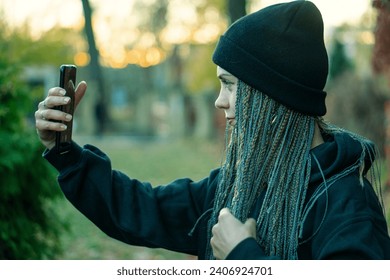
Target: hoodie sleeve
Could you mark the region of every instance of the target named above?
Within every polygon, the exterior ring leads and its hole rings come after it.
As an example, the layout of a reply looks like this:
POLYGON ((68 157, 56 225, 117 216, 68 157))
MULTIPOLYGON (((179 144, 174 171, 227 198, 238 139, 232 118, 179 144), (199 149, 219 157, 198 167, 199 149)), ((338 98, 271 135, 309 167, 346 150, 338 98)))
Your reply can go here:
POLYGON ((177 180, 165 186, 152 187, 149 183, 145 183, 130 178, 121 172, 112 170, 109 158, 97 148, 87 145, 83 148, 73 142, 71 151, 65 155, 59 156, 53 151, 46 151, 43 156, 60 172, 58 179, 59 184, 67 199, 82 213, 108 235, 114 238, 133 245, 152 247, 158 247, 190 254, 197 254, 196 242, 188 234, 202 212, 202 203, 208 184, 208 178, 196 183, 188 179, 177 180))

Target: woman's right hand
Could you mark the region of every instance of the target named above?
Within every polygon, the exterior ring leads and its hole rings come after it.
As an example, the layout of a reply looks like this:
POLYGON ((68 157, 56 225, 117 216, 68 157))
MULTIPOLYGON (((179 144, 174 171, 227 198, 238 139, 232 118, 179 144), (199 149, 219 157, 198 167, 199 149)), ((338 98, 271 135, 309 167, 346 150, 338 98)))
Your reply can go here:
MULTIPOLYGON (((37 133, 40 139, 40 140, 47 149, 51 149, 55 146, 55 142, 56 132, 62 131, 66 131, 66 122, 70 121, 74 117, 71 115, 63 112, 54 108, 57 106, 68 104, 70 102, 70 98, 65 95, 65 90, 59 87, 54 87, 49 90, 47 97, 43 101, 38 104, 38 109, 35 113, 35 121, 37 133), (64 124, 58 121, 64 121, 64 124)), ((87 89, 87 85, 84 81, 79 83, 75 91, 75 111, 77 106, 83 97, 87 89)))

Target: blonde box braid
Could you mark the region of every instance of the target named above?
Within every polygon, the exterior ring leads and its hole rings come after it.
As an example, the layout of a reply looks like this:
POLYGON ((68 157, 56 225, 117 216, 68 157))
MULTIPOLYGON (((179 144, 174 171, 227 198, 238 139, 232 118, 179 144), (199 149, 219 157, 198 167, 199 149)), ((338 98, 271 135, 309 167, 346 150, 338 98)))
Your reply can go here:
MULTIPOLYGON (((248 218, 254 205, 262 192, 265 198, 257 218, 257 241, 264 248, 267 255, 279 256, 284 259, 297 259, 297 254, 299 227, 309 180, 311 165, 309 153, 314 133, 315 122, 314 118, 289 109, 239 80, 238 85, 236 107, 236 124, 232 130, 224 164, 221 169, 221 176, 216 192, 213 210, 208 226, 209 235, 211 239, 211 228, 216 223, 219 212, 223 207, 228 207, 234 216, 243 222, 248 218)), ((212 247, 208 244, 207 253, 209 258, 213 260, 212 247)))

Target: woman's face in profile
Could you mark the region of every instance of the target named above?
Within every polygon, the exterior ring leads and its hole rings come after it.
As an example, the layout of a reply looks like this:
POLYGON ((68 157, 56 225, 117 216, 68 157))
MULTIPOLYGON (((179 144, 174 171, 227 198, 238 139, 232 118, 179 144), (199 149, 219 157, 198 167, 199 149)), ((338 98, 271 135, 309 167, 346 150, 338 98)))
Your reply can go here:
POLYGON ((235 125, 236 122, 235 117, 235 108, 238 80, 237 78, 222 68, 218 66, 217 69, 217 76, 220 81, 221 85, 221 89, 220 90, 219 95, 215 102, 215 106, 216 108, 224 110, 225 114, 225 118, 230 125, 235 125))

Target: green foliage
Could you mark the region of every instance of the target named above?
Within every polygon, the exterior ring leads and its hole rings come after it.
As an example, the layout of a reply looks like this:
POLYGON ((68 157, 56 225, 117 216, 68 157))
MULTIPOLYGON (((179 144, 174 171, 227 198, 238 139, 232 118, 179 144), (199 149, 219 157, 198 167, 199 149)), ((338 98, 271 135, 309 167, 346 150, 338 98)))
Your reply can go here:
POLYGON ((208 44, 206 45, 198 45, 192 46, 191 55, 184 62, 186 69, 191 69, 190 72, 191 75, 186 76, 185 84, 191 94, 201 94, 205 92, 212 91, 218 92, 219 82, 216 75, 216 66, 211 60, 211 58, 215 48, 215 44, 208 44), (203 63, 198 63, 201 61, 203 63))
POLYGON ((16 42, 11 42, 5 31, 4 26, 0 26, 0 179, 0 259, 42 259, 53 258, 60 250, 59 233, 64 229, 64 225, 53 210, 53 200, 61 195, 55 181, 55 173, 41 157, 43 148, 39 142, 32 124, 26 117, 33 107, 31 97, 27 88, 19 79, 21 63, 16 59, 17 55, 12 53, 16 50, 9 48, 16 42))
POLYGON ((77 47, 81 49, 82 40, 80 34, 74 30, 57 27, 42 34, 38 37, 33 37, 27 23, 25 26, 18 29, 11 29, 4 22, 0 20, 1 46, 2 50, 6 53, 9 60, 12 61, 23 61, 23 65, 59 65, 66 61, 72 61, 77 47))
POLYGON ((51 212, 53 208, 49 201, 59 196, 54 173, 42 160, 41 155, 42 147, 35 139, 33 132, 22 131, 18 134, 0 131, 0 175, 1 179, 0 188, 0 259, 31 259, 52 258, 60 251, 59 234, 63 226, 59 220, 55 212, 51 212))
POLYGON ((384 105, 386 91, 375 77, 359 77, 356 73, 350 72, 347 72, 337 77, 330 85, 327 90, 329 94, 327 98, 327 105, 328 109, 327 118, 333 123, 346 129, 350 130, 370 139, 376 143, 383 155, 384 147, 385 131, 383 125, 384 116, 383 103, 384 105))
POLYGON ((344 45, 340 40, 336 39, 334 41, 333 51, 331 52, 330 59, 330 66, 329 75, 331 79, 333 79, 347 71, 352 69, 352 64, 349 58, 347 57, 344 45))
POLYGON ((27 36, 19 37, 21 41, 26 44, 24 48, 20 50, 20 53, 24 54, 23 59, 23 63, 29 65, 41 65, 48 64, 57 66, 68 61, 73 61, 73 58, 76 52, 75 48, 77 42, 81 41, 81 35, 77 33, 72 29, 55 28, 50 30, 35 40, 26 40, 23 42, 22 38, 27 36))

